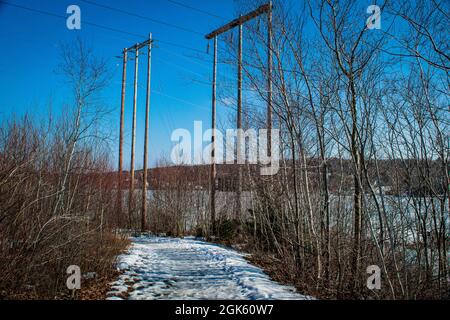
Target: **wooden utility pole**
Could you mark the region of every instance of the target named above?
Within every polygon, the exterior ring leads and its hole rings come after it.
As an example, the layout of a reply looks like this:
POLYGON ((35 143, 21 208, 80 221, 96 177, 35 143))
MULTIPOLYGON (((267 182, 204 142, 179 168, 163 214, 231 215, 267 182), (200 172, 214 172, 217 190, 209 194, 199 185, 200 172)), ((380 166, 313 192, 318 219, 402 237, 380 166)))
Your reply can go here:
MULTIPOLYGON (((217 38, 219 35, 239 26, 239 45, 238 78, 238 94, 237 129, 242 129, 242 50, 243 42, 242 38, 243 30, 243 24, 263 14, 269 13, 269 25, 271 25, 271 16, 272 4, 270 3, 261 6, 255 10, 228 23, 205 36, 209 40, 214 39, 216 46, 217 38)), ((242 210, 241 196, 242 190, 242 170, 241 165, 237 162, 238 170, 237 203, 236 215, 238 219, 242 210)), ((215 76, 216 68, 216 47, 215 49, 213 89, 213 130, 215 127, 215 100, 216 80, 215 76)), ((237 150, 236 154, 239 155, 240 149, 242 143, 241 134, 241 130, 238 130, 237 141, 237 150)), ((268 111, 268 121, 272 122, 271 118, 271 96, 270 94, 269 99, 268 107, 270 111, 268 111)), ((211 202, 214 200, 215 192, 213 185, 211 191, 211 202)), ((214 206, 211 206, 211 216, 215 215, 215 211, 214 206)), ((269 37, 271 40, 271 27, 269 27, 269 37)), ((215 164, 212 165, 212 170, 215 170, 215 164)), ((269 52, 271 53, 270 44, 269 45, 269 52)), ((269 78, 271 82, 271 75, 268 75, 269 78)), ((271 63, 269 63, 269 70, 271 67, 271 63)), ((272 57, 267 58, 271 61, 272 57)), ((244 151, 244 159, 245 157, 245 149, 244 151)))
POLYGON ((124 49, 123 54, 123 63, 122 86, 121 101, 120 124, 119 151, 119 157, 118 180, 117 207, 117 219, 118 227, 121 227, 122 219, 122 208, 123 186, 123 146, 124 124, 125 101, 126 85, 126 81, 127 59, 127 49, 124 49))
POLYGON ((211 217, 212 235, 215 235, 216 231, 216 222, 215 203, 216 181, 216 170, 215 147, 216 147, 215 142, 216 118, 216 90, 217 68, 217 37, 214 37, 214 51, 213 74, 212 97, 212 131, 213 129, 212 138, 211 165, 211 182, 210 180, 211 188, 210 204, 211 212, 211 217))
POLYGON ((270 158, 272 151, 272 143, 271 139, 272 135, 271 133, 272 127, 272 60, 273 62, 272 51, 272 0, 269 4, 268 17, 268 38, 267 40, 268 44, 268 48, 267 55, 268 59, 267 64, 268 64, 267 79, 267 121, 268 137, 267 135, 268 142, 267 140, 268 155, 270 158))
POLYGON ((242 125, 242 64, 243 42, 243 26, 241 23, 239 26, 239 34, 238 57, 238 80, 237 111, 237 127, 238 131, 237 136, 237 159, 238 177, 238 181, 236 199, 236 214, 235 218, 238 219, 240 218, 242 210, 242 166, 239 162, 242 158, 245 159, 245 149, 243 150, 243 154, 241 154, 243 138, 242 125))
POLYGON ((134 206, 134 185, 135 173, 134 169, 135 155, 135 144, 136 122, 137 101, 138 83, 138 74, 139 52, 139 48, 137 44, 135 47, 135 66, 134 89, 133 108, 132 131, 131 158, 130 178, 129 199, 129 227, 132 228, 132 214, 134 206))
POLYGON ((147 195, 148 169, 147 165, 148 159, 148 139, 149 117, 150 106, 151 86, 151 62, 152 40, 152 36, 150 33, 149 37, 148 48, 148 55, 147 78, 147 96, 146 103, 145 126, 144 149, 143 170, 142 203, 141 226, 141 231, 144 232, 148 229, 147 214, 147 195))

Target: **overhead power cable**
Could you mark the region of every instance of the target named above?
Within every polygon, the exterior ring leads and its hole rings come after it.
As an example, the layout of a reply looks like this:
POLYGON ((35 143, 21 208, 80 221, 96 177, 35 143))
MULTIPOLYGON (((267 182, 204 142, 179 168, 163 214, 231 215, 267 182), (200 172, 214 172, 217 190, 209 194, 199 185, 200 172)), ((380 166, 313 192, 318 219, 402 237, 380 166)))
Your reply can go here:
MULTIPOLYGON (((128 35, 139 38, 143 40, 148 39, 148 35, 145 35, 131 32, 124 30, 119 29, 83 20, 83 24, 89 25, 98 28, 105 30, 114 32, 128 35)), ((2 0, 0 0, 0 3, 13 7, 24 10, 37 13, 62 19, 67 19, 66 16, 39 9, 29 7, 12 3, 2 0)), ((160 40, 155 39, 154 42, 155 42, 188 50, 203 54, 207 54, 204 51, 194 48, 186 46, 171 42, 160 40)))
POLYGON ((131 12, 118 8, 107 5, 102 4, 89 0, 81 0, 81 1, 89 4, 95 6, 107 9, 114 11, 131 16, 146 20, 159 24, 178 29, 179 30, 192 33, 198 35, 203 36, 203 33, 184 27, 160 20, 138 14, 131 12))
POLYGON ((215 18, 222 19, 226 19, 226 18, 215 14, 189 5, 176 1, 172 0, 168 0, 168 2, 170 2, 176 5, 195 11, 202 13, 215 18))
POLYGON ((162 40, 155 40, 155 42, 157 42, 171 46, 173 46, 184 49, 197 52, 198 53, 200 53, 204 55, 207 55, 207 53, 201 50, 186 46, 178 44, 175 43, 162 40))
MULTIPOLYGON (((0 0, 0 3, 10 6, 33 12, 39 13, 44 15, 51 16, 64 19, 68 19, 67 18, 66 16, 46 11, 39 9, 28 7, 21 5, 11 3, 6 1, 0 0)), ((144 38, 148 38, 148 36, 143 35, 118 29, 91 22, 84 20, 83 19, 83 24, 85 24, 106 30, 120 33, 130 35, 135 37, 144 38)))

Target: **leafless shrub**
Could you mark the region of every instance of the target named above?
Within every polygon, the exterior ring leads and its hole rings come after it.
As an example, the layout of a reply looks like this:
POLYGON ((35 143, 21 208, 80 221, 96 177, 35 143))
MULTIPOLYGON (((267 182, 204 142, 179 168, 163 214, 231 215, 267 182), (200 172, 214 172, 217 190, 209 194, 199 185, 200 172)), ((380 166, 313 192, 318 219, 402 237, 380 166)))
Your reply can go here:
POLYGON ((52 298, 64 292, 67 266, 78 265, 83 272, 94 271, 101 275, 110 272, 116 255, 126 246, 126 241, 112 233, 116 219, 112 216, 115 193, 113 177, 107 148, 103 140, 99 138, 97 129, 104 110, 97 99, 98 94, 106 84, 105 65, 94 60, 80 40, 75 46, 63 49, 63 63, 61 69, 73 91, 73 102, 66 105, 62 116, 56 120, 52 119, 38 123, 26 116, 22 119, 2 123, 0 130, 0 258, 0 296, 13 297, 18 293, 29 292, 27 297, 52 298))

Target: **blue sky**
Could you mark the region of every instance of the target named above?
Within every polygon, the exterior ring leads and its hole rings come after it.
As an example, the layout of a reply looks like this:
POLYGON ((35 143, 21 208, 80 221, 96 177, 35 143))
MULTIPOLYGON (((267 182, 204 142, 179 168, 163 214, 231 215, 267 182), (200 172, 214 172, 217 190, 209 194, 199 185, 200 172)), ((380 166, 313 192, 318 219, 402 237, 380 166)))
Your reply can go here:
MULTIPOLYGON (((91 0, 95 2, 191 29, 200 34, 188 32, 75 0, 7 0, 7 2, 64 16, 69 5, 75 4, 81 8, 81 31, 67 30, 65 19, 41 14, 0 3, 0 38, 2 45, 0 52, 0 121, 27 113, 42 117, 47 114, 49 101, 53 103, 52 112, 59 113, 68 94, 63 88, 63 79, 54 72, 59 63, 60 43, 69 43, 79 37, 93 47, 96 55, 108 58, 108 64, 114 75, 108 88, 103 94, 106 104, 115 111, 105 122, 111 133, 111 137, 118 137, 122 61, 118 57, 124 47, 128 47, 143 39, 130 35, 109 31, 82 23, 86 21, 133 33, 145 35, 152 31, 154 39, 177 44, 201 51, 197 52, 158 42, 153 52, 151 120, 150 129, 150 162, 151 166, 163 154, 168 155, 173 144, 170 140, 171 132, 177 128, 193 128, 194 120, 203 120, 205 125, 210 123, 211 88, 207 84, 211 76, 211 49, 209 56, 205 55, 207 42, 202 35, 206 34, 234 17, 236 11, 233 0, 177 0, 183 3, 218 15, 224 19, 215 17, 177 5, 167 0, 131 0, 123 1, 91 0)), ((140 60, 140 83, 142 87, 139 92, 137 122, 136 166, 140 169, 142 161, 146 73, 146 58, 140 60)), ((125 164, 128 168, 130 142, 134 62, 130 61, 128 71, 126 108, 125 164)), ((114 145, 113 160, 116 165, 117 149, 114 145)), ((227 106, 219 106, 219 117, 227 106)))
MULTIPOLYGON (((113 111, 104 122, 103 127, 113 140, 111 154, 113 165, 117 164, 120 101, 122 73, 122 60, 120 56, 123 49, 146 39, 146 35, 151 32, 155 41, 155 47, 152 54, 152 89, 149 161, 152 167, 163 155, 167 160, 175 143, 171 141, 171 134, 175 129, 184 128, 193 132, 194 121, 203 121, 203 131, 209 129, 211 118, 211 96, 212 50, 207 54, 207 41, 203 36, 239 15, 235 3, 240 0, 42 0, 4 0, 11 4, 46 12, 60 17, 51 16, 5 4, 0 0, 0 39, 2 46, 0 53, 0 121, 31 112, 38 119, 47 116, 50 101, 54 115, 60 113, 70 94, 64 86, 63 78, 55 73, 60 60, 60 44, 67 44, 80 38, 93 48, 95 55, 107 59, 109 68, 113 74, 109 87, 103 92, 104 102, 113 111), (70 30, 66 27, 67 7, 74 4, 81 8, 81 30, 70 30), (164 22, 166 25, 106 8, 101 5, 125 11, 164 22), (95 27, 91 23, 127 32, 127 34, 95 27), (186 7, 193 7, 206 12, 200 12, 186 7), (166 24, 175 25, 189 31, 179 29, 166 24)), ((236 84, 235 74, 231 73, 232 67, 220 63, 223 52, 219 45, 219 75, 218 92, 227 87, 232 96, 221 96, 217 106, 219 129, 234 116, 235 98, 232 87, 236 84)), ((141 169, 144 137, 144 118, 146 91, 146 56, 140 58, 136 148, 136 167, 141 169)), ((134 61, 129 61, 127 77, 124 159, 125 169, 129 168, 133 95, 134 61)), ((367 15, 365 8, 372 0, 363 0, 355 13, 360 17, 363 26, 367 15)), ((300 1, 292 0, 291 14, 299 14, 300 1)), ((253 92, 244 89, 244 109, 247 97, 255 103, 253 92)))

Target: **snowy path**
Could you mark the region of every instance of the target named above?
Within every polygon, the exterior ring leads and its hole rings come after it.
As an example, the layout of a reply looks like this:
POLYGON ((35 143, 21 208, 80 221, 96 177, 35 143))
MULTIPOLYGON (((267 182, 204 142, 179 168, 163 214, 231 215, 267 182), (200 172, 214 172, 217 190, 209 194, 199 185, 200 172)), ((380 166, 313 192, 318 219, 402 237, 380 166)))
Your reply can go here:
POLYGON ((249 264, 240 253, 224 247, 189 238, 179 239, 152 237, 132 238, 133 243, 128 252, 119 258, 119 266, 124 272, 117 281, 113 283, 112 291, 108 293, 108 299, 120 299, 121 293, 126 292, 130 286, 129 299, 165 299, 169 300, 200 299, 247 299, 251 300, 262 299, 311 299, 307 297, 296 293, 294 288, 281 285, 273 281, 258 268, 249 264))

